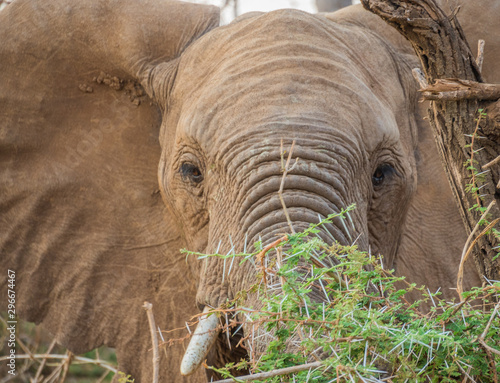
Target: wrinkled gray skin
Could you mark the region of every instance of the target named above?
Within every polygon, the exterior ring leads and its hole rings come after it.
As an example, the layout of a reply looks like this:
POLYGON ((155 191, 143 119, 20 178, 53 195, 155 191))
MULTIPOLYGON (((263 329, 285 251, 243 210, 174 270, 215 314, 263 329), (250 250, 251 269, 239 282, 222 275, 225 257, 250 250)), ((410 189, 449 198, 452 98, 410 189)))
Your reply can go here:
MULTIPOLYGON (((384 263, 409 279, 451 296, 461 249, 466 237, 440 164, 430 129, 418 108, 416 86, 410 72, 417 64, 409 45, 383 23, 357 6, 324 17, 288 10, 240 18, 238 22, 218 28, 218 9, 174 2, 102 1, 75 3, 65 0, 40 3, 18 0, 0 14, 0 54, 0 97, 1 197, 0 201, 1 295, 5 296, 7 268, 17 272, 17 310, 22 318, 39 323, 53 333, 62 344, 79 353, 106 344, 116 348, 120 368, 144 382, 151 380, 151 341, 143 301, 152 302, 157 323, 164 330, 184 328, 187 320, 206 305, 217 307, 254 283, 256 271, 252 264, 234 265, 230 275, 223 275, 224 262, 214 259, 198 261, 178 253, 180 248, 204 252, 242 250, 245 239, 252 244, 260 235, 265 243, 289 230, 277 194, 282 175, 280 169, 280 141, 287 149, 295 139, 294 156, 301 160, 285 181, 284 197, 295 231, 355 202, 349 233, 338 221, 327 228, 344 245, 356 239, 361 249, 385 255, 384 263)), ((489 34, 482 26, 494 28, 500 5, 492 0, 460 11, 472 44, 480 36, 486 38, 485 79, 499 82, 494 63, 500 52, 497 34, 489 34)), ((185 345, 177 343, 161 356, 161 380, 172 382, 203 382, 204 371, 182 378, 178 371, 185 345)), ((220 364, 238 358, 244 349, 229 351, 220 341, 208 356, 208 363, 220 364)), ((468 286, 480 283, 472 265, 467 266, 468 286)), ((168 334, 173 338, 183 337, 182 330, 168 334)))

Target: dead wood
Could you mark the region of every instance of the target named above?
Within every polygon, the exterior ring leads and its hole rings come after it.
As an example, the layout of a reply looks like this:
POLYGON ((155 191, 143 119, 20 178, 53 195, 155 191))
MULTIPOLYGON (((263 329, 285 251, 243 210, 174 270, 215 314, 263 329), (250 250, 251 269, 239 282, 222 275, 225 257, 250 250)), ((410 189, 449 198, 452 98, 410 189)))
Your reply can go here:
POLYGON ((437 79, 434 84, 420 89, 425 99, 430 100, 455 101, 466 100, 492 100, 497 101, 500 97, 500 84, 488 84, 465 80, 455 79, 437 79))

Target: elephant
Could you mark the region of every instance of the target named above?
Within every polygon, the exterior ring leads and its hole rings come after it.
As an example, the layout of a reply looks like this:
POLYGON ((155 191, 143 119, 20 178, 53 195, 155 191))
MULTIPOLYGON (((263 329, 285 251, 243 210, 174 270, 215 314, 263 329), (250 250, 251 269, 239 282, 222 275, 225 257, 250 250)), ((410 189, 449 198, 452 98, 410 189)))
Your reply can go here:
MULTIPOLYGON (((358 5, 330 14, 314 15, 292 9, 242 16, 227 26, 219 26, 219 11, 217 7, 165 0, 57 0, 51 1, 17 0, 0 12, 0 115, 0 196, 1 296, 6 297, 8 269, 16 273, 16 312, 21 318, 40 324, 73 353, 82 353, 105 344, 116 349, 120 370, 132 375, 137 383, 150 381, 153 373, 149 326, 142 302, 151 302, 158 327, 177 339, 185 337, 185 323, 206 307, 218 308, 254 282, 256 272, 251 262, 235 265, 229 276, 219 258, 199 260, 180 253, 182 248, 203 253, 241 251, 246 243, 268 243, 290 229, 277 193, 282 179, 281 150, 295 144, 293 156, 301 159, 285 179, 283 196, 294 230, 301 230, 319 218, 355 203, 351 216, 354 228, 349 232, 336 221, 326 228, 343 245, 356 238, 360 249, 384 256, 384 266, 434 291, 441 288, 445 297, 452 297, 459 257, 467 236, 452 197, 435 145, 410 69, 419 66, 408 41, 358 5)), ((495 58, 500 56, 500 41, 495 30, 500 12, 500 4, 494 0, 473 4, 464 0, 459 16, 471 45, 479 38, 486 38, 484 77, 491 82, 500 80, 495 58)), ((179 370, 186 343, 176 342, 161 355, 160 378, 170 382, 201 382, 208 376, 200 369, 181 376, 179 370)), ((208 353, 208 364, 220 365, 245 356, 244 347, 229 348, 220 338, 208 353)), ((468 287, 482 284, 472 264, 465 271, 468 287)))

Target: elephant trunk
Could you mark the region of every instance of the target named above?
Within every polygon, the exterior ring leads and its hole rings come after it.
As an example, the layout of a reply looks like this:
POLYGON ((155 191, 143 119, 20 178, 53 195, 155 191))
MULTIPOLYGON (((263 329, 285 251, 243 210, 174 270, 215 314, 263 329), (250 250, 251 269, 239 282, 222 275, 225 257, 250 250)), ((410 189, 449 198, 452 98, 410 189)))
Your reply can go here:
MULTIPOLYGON (((254 148, 253 155, 249 160, 233 158, 231 164, 226 167, 229 171, 224 180, 217 180, 217 186, 213 186, 214 197, 209 205, 211 210, 207 252, 227 255, 253 251, 252 244, 258 241, 265 246, 291 231, 290 225, 296 233, 332 214, 346 208, 354 202, 359 206, 344 219, 337 218, 321 226, 318 235, 327 243, 338 242, 346 246, 355 242, 363 249, 368 249, 368 240, 366 218, 365 196, 358 193, 364 178, 351 174, 361 167, 362 155, 355 156, 339 147, 332 150, 297 147, 293 155, 301 159, 283 181, 282 163, 278 150, 267 148, 264 152, 254 148), (282 194, 278 193, 283 182, 282 194)), ((238 291, 246 290, 257 282, 258 264, 251 258, 244 262, 230 258, 206 257, 200 261, 201 276, 197 297, 198 306, 206 308, 226 305, 234 299, 238 291)), ((184 358, 182 374, 190 373, 200 364, 215 338, 217 324, 215 318, 209 330, 201 322, 197 333, 212 333, 204 338, 193 339, 184 358)))
MULTIPOLYGON (((361 155, 355 156, 347 150, 337 147, 333 150, 314 150, 310 148, 297 146, 293 155, 300 158, 296 166, 283 180, 282 163, 277 150, 266 148, 265 154, 255 155, 248 161, 235 159, 226 167, 232 170, 224 181, 219 180, 218 185, 226 185, 223 191, 213 193, 217 196, 212 200, 208 244, 206 252, 224 254, 251 252, 251 246, 259 240, 263 246, 290 232, 292 226, 294 231, 299 232, 320 221, 329 215, 346 208, 354 202, 358 207, 343 219, 338 217, 320 227, 319 237, 327 243, 337 242, 343 245, 348 245, 354 242, 363 250, 368 250, 367 208, 366 204, 367 196, 363 195, 363 181, 370 176, 362 177, 361 155), (283 186, 281 197, 279 191, 283 181, 283 186)), ((235 293, 253 284, 256 273, 251 262, 245 262, 241 266, 239 261, 209 257, 201 261, 201 278, 197 299, 199 306, 218 307, 233 298, 235 293)), ((252 152, 259 153, 259 147, 252 152)))

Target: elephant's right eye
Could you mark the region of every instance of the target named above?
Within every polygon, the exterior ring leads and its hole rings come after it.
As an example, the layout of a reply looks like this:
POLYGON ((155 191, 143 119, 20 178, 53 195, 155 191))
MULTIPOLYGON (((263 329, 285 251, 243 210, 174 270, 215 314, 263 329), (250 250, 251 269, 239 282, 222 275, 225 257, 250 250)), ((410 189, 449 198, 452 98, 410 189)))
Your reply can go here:
POLYGON ((378 187, 382 185, 387 177, 389 176, 395 171, 393 167, 387 164, 383 164, 378 167, 375 171, 372 176, 372 182, 375 187, 378 187))
POLYGON ((183 179, 189 180, 195 183, 199 183, 203 180, 203 176, 201 170, 196 166, 192 164, 188 163, 183 163, 180 168, 180 172, 183 179))

